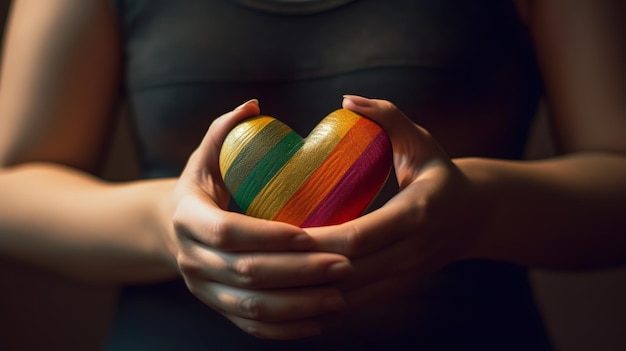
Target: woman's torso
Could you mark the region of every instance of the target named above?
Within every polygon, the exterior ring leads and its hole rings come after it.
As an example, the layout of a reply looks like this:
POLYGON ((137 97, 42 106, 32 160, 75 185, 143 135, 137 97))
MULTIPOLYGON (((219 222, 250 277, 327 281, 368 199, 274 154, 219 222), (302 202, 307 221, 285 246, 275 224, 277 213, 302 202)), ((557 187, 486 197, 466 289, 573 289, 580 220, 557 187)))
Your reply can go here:
MULTIPOLYGON (((528 127, 536 106, 540 86, 529 43, 512 3, 500 0, 466 1, 440 0, 365 0, 341 1, 327 9, 315 8, 315 2, 302 2, 298 5, 312 8, 281 7, 281 1, 252 1, 274 11, 252 8, 232 0, 117 0, 125 46, 125 88, 146 177, 177 176, 213 119, 250 98, 259 98, 263 113, 277 117, 305 136, 324 115, 340 107, 342 94, 354 94, 390 100, 415 121, 429 130, 451 156, 521 157, 528 127), (276 7, 305 13, 275 13, 276 7)), ((404 344, 427 349, 447 349, 454 346, 485 349, 539 349, 546 345, 539 317, 533 305, 524 270, 503 264, 476 261, 457 263, 419 282, 409 296, 379 309, 367 310, 344 328, 329 331, 325 336, 293 343, 261 341, 247 335, 194 298, 180 282, 129 288, 123 293, 117 320, 108 349, 250 349, 328 349, 350 347, 392 349, 404 344)), ((391 182, 376 205, 381 204, 396 191, 391 182)))

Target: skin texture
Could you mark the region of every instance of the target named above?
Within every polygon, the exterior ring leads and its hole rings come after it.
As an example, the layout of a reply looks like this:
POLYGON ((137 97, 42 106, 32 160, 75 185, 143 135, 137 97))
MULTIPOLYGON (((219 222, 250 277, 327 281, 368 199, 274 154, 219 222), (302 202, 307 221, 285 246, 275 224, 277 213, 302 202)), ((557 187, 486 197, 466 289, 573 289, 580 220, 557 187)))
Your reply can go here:
POLYGON ((154 282, 182 276, 193 294, 247 332, 263 338, 289 339, 318 334, 338 310, 347 313, 365 304, 380 302, 405 293, 422 275, 464 258, 488 258, 535 267, 571 269, 605 267, 625 264, 626 226, 626 105, 622 98, 626 88, 626 52, 624 40, 623 2, 546 0, 519 2, 537 47, 556 133, 564 156, 535 162, 520 162, 484 159, 450 159, 426 130, 410 122, 391 102, 346 96, 342 106, 369 117, 380 123, 391 137, 400 193, 379 210, 342 225, 304 230, 284 224, 251 218, 225 211, 228 195, 218 170, 218 152, 227 133, 238 121, 261 113, 257 101, 250 101, 215 120, 179 178, 111 184, 96 177, 109 138, 119 80, 120 52, 114 16, 104 1, 64 0, 19 0, 13 7, 5 47, 0 88, 0 211, 0 254, 10 259, 42 267, 78 279, 105 283, 154 282))

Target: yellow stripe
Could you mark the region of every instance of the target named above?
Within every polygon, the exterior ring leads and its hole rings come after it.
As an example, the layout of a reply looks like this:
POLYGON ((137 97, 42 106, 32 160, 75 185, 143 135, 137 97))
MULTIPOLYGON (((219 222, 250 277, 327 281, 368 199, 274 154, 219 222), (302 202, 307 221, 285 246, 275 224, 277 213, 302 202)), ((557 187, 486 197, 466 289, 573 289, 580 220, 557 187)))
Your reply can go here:
POLYGON ((273 218, 307 179, 324 161, 337 145, 348 131, 361 117, 353 112, 341 109, 334 112, 329 115, 309 134, 303 146, 262 189, 250 205, 246 213, 252 216, 260 218, 273 218), (265 199, 273 199, 269 203, 261 201, 265 199))
POLYGON ((252 139, 257 134, 270 123, 276 119, 268 116, 259 116, 247 120, 243 123, 238 124, 227 136, 223 144, 219 158, 219 163, 222 176, 224 176, 234 161, 240 153, 246 146, 248 141, 252 139))

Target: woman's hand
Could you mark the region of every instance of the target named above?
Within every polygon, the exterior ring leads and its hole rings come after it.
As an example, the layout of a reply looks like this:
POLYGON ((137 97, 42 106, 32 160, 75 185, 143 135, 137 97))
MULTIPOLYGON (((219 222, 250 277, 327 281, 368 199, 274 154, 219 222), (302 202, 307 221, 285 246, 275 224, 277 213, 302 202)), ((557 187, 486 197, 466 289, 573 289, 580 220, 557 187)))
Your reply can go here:
POLYGON ((287 224, 253 218, 240 214, 226 211, 230 196, 221 178, 218 163, 220 149, 226 135, 240 120, 260 114, 258 104, 253 99, 214 121, 198 149, 191 156, 176 186, 168 207, 173 215, 167 221, 169 245, 189 290, 202 301, 222 314, 248 333, 265 338, 287 339, 305 337, 319 333, 321 326, 313 317, 342 309, 344 303, 340 290, 327 284, 345 277, 352 271, 346 257, 337 254, 304 252, 314 247, 313 239, 302 229, 287 224))
POLYGON ((373 100, 355 96, 346 96, 342 106, 375 120, 386 130, 392 142, 394 157, 394 165, 400 192, 380 209, 349 222, 335 226, 306 229, 317 242, 315 250, 338 253, 350 257, 355 271, 349 279, 339 285, 345 292, 346 300, 351 309, 389 300, 405 292, 423 275, 434 272, 449 263, 465 256, 473 241, 481 221, 480 211, 481 204, 477 202, 469 182, 464 175, 445 154, 431 136, 423 129, 413 123, 393 105, 387 101, 373 100))

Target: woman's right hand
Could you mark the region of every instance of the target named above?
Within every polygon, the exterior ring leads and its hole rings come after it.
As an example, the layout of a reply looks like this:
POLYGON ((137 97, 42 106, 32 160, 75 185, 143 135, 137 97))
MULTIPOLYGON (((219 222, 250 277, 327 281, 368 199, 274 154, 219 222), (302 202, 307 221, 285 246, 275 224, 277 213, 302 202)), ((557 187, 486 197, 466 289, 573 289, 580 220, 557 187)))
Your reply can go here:
POLYGON ((243 330, 258 337, 276 339, 292 339, 314 335, 320 332, 321 324, 314 318, 343 309, 344 301, 340 291, 330 284, 350 275, 351 267, 347 257, 331 253, 306 252, 314 246, 313 239, 302 229, 288 224, 259 219, 226 210, 230 196, 221 177, 218 162, 221 146, 228 132, 242 119, 261 114, 256 100, 251 100, 215 120, 210 127, 199 147, 191 156, 167 203, 165 230, 169 248, 190 291, 206 304, 222 314, 243 330))

